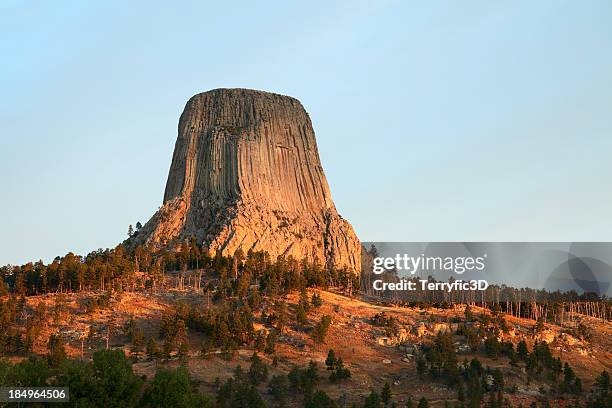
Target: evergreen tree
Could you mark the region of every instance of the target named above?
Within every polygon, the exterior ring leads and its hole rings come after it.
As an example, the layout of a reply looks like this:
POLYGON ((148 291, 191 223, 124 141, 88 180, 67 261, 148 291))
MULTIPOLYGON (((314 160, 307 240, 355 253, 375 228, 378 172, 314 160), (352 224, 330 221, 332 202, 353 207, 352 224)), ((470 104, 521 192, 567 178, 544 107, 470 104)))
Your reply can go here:
POLYGON ((283 375, 274 375, 271 379, 268 385, 268 392, 272 397, 278 404, 280 406, 284 406, 286 399, 288 395, 288 383, 287 376, 283 375))
POLYGON ((314 393, 311 398, 309 398, 305 405, 305 408, 338 408, 338 404, 333 400, 323 391, 319 390, 314 393))
POLYGON ((349 369, 345 368, 343 362, 342 358, 338 358, 335 363, 332 374, 330 376, 330 381, 335 382, 337 382, 351 377, 351 373, 349 369))
POLYGON ((310 303, 309 301, 307 292, 305 287, 301 287, 300 294, 298 304, 302 306, 302 308, 306 314, 310 311, 310 303))
POLYGON ((321 344, 325 342, 332 319, 330 315, 325 315, 321 317, 321 320, 314 326, 311 336, 315 344, 321 344))
POLYGON ((144 332, 142 328, 134 328, 131 333, 131 340, 134 352, 135 351, 140 351, 144 345, 144 332))
POLYGON ((607 371, 605 370, 596 378, 593 391, 594 393, 594 399, 590 403, 589 408, 607 408, 612 407, 612 393, 610 393, 610 377, 607 371))
POLYGON ((416 365, 417 373, 420 379, 423 379, 425 374, 427 371, 427 364, 425 360, 421 357, 420 356, 417 360, 416 365))
POLYGON ((160 350, 157 341, 152 337, 147 341, 146 350, 147 356, 151 359, 159 358, 160 356, 160 350))
POLYGON ((275 348, 277 337, 277 333, 275 330, 271 330, 268 334, 266 338, 266 342, 264 352, 269 355, 274 353, 275 352, 275 348))
POLYGON ((457 398, 460 402, 464 402, 465 400, 465 392, 463 384, 459 383, 458 386, 457 394, 457 398))
POLYGON ((295 317, 297 326, 301 328, 305 327, 307 323, 307 313, 302 304, 300 302, 296 307, 295 317))
POLYGON ((527 357, 528 357, 529 353, 525 340, 523 339, 518 343, 517 348, 517 352, 518 356, 521 360, 526 361, 527 357))
POLYGON ((326 357, 325 363, 327 367, 327 370, 334 370, 337 360, 333 349, 330 349, 328 352, 327 359, 326 357))
POLYGON ((121 350, 101 350, 94 353, 92 362, 93 376, 95 380, 95 385, 92 396, 92 400, 99 406, 110 407, 135 406, 138 401, 142 384, 142 380, 133 372, 131 363, 121 350))
POLYGON ((366 408, 380 408, 382 405, 382 401, 380 396, 377 392, 373 391, 371 391, 371 392, 366 399, 363 407, 366 408))
POLYGON ((52 334, 49 338, 47 346, 49 352, 48 355, 48 362, 51 367, 59 367, 64 360, 66 360, 67 356, 64 346, 64 342, 60 336, 52 334))
POLYGON ((174 347, 174 342, 172 338, 168 337, 164 340, 164 342, 162 346, 162 353, 163 357, 167 359, 170 358, 171 352, 173 351, 174 347))
POLYGON ((190 380, 188 370, 182 366, 174 370, 164 369, 157 372, 154 378, 144 391, 141 403, 144 407, 157 408, 173 407, 182 408, 201 407, 212 408, 213 404, 211 400, 195 392, 190 380))
POLYGON ((314 361, 310 361, 308 367, 304 369, 302 369, 295 367, 290 371, 287 377, 291 385, 291 389, 295 392, 301 392, 306 397, 306 401, 311 396, 316 386, 319 382, 319 378, 317 366, 314 361))
POLYGON ((268 367, 255 352, 251 358, 251 363, 248 375, 250 380, 253 385, 258 385, 266 381, 268 377, 268 367))
POLYGON ((189 351, 189 342, 187 341, 182 341, 179 346, 178 353, 179 358, 182 364, 186 365, 188 363, 189 351))
POLYGON ((464 311, 465 320, 468 321, 473 321, 473 315, 472 310, 469 304, 467 304, 464 311))
POLYGON ((265 403, 259 394, 256 387, 249 382, 246 376, 239 366, 238 366, 234 373, 234 377, 229 379, 219 387, 217 394, 217 407, 222 408, 265 408, 266 404, 265 403))
POLYGON ((492 372, 493 382, 493 390, 498 391, 503 390, 504 386, 504 379, 503 374, 499 368, 497 368, 492 372))
POLYGON ((518 365, 518 361, 519 361, 517 352, 516 352, 513 350, 512 350, 509 355, 510 361, 510 365, 514 367, 518 365))
POLYGON ((601 393, 607 394, 610 389, 610 377, 607 371, 605 370, 596 378, 595 383, 595 385, 601 393))
POLYGON ((386 406, 390 403, 392 395, 390 385, 388 382, 385 382, 381 392, 381 399, 384 405, 386 406))
POLYGON ((582 382, 580 378, 576 377, 575 381, 574 379, 574 384, 572 389, 573 393, 578 395, 582 393, 582 382))
POLYGON ((271 319, 275 322, 276 328, 279 334, 282 334, 284 327, 287 322, 287 309, 285 301, 279 301, 275 303, 274 312, 271 319))
POLYGON ((311 299, 311 303, 314 309, 319 309, 322 305, 323 304, 322 299, 319 293, 318 292, 314 292, 311 299))

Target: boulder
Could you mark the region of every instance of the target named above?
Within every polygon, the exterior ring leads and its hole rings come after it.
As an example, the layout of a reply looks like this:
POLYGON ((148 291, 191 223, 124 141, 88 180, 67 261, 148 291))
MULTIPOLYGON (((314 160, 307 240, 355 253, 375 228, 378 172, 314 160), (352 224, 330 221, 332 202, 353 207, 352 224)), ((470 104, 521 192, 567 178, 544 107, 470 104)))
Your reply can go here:
POLYGON ((418 337, 422 337, 423 336, 427 333, 427 329, 424 323, 422 321, 414 326, 413 327, 414 334, 418 337))
POLYGON ((430 330, 435 334, 441 333, 445 333, 451 330, 448 324, 444 323, 435 323, 430 326, 430 330))

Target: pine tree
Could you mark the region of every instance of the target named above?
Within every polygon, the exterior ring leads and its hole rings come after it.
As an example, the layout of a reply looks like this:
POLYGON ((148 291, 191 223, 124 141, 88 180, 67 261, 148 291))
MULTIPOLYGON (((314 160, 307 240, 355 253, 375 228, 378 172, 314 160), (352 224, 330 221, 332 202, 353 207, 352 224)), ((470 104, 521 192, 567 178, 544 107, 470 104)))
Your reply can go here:
POLYGON ((366 399, 363 407, 366 408, 379 408, 381 403, 381 399, 380 395, 376 392, 375 391, 371 391, 371 392, 366 399))
POLYGON ((274 308, 274 317, 276 325, 276 329, 281 335, 285 325, 287 321, 287 307, 285 302, 281 300, 275 303, 274 308))
POLYGON ((461 402, 465 401, 465 394, 464 387, 460 382, 458 385, 458 392, 457 399, 461 402))
POLYGON ((315 392, 313 396, 306 401, 305 408, 338 408, 338 404, 332 399, 323 391, 319 391, 315 392))
POLYGON ((180 367, 176 369, 163 369, 158 371, 153 379, 143 393, 140 406, 155 407, 212 407, 212 401, 197 392, 194 388, 190 378, 189 373, 185 367, 180 367))
POLYGON ((496 368, 493 372, 492 374, 493 378, 493 389, 497 391, 502 390, 503 390, 504 386, 504 379, 503 374, 499 368, 496 368))
POLYGON ((513 366, 517 366, 518 364, 518 354, 513 350, 511 350, 509 354, 510 361, 510 365, 513 366))
POLYGON ((164 341, 164 342, 162 346, 163 355, 165 358, 169 358, 171 353, 174 348, 174 340, 168 337, 164 341))
POLYGON ((48 342, 47 347, 49 351, 48 358, 48 362, 51 367, 59 367, 63 361, 67 359, 67 354, 64 347, 64 343, 62 339, 59 335, 54 335, 52 334, 49 338, 48 342))
POLYGON ((340 357, 335 361, 335 366, 331 375, 330 376, 330 381, 335 382, 337 382, 351 377, 351 373, 350 370, 344 367, 343 361, 341 357, 340 357))
POLYGON ((318 309, 322 306, 323 303, 320 295, 318 292, 314 292, 312 296, 311 301, 313 308, 318 309))
POLYGON ((151 337, 148 341, 146 347, 146 352, 149 358, 154 359, 154 358, 158 358, 160 353, 159 347, 156 340, 155 339, 151 337))
POLYGON ((307 292, 305 287, 301 287, 303 288, 300 291, 300 295, 298 303, 298 305, 301 305, 306 314, 307 312, 308 314, 310 307, 310 303, 309 301, 307 292))
POLYGON ((326 357, 325 363, 327 367, 327 370, 334 370, 337 360, 333 349, 330 349, 328 352, 327 359, 326 357))
POLYGON ((296 316, 296 322, 299 327, 302 328, 307 325, 307 313, 302 304, 303 303, 298 303, 295 314, 296 316))
POLYGON ((182 341, 179 346, 178 353, 180 360, 182 364, 186 364, 188 362, 189 352, 189 345, 188 341, 182 341))
POLYGON ((331 316, 325 314, 321 319, 315 326, 312 331, 311 336, 315 344, 320 344, 324 343, 332 320, 331 316))
POLYGON ((265 348, 264 349, 264 353, 269 355, 274 353, 275 351, 275 347, 277 338, 277 334, 276 330, 271 330, 268 334, 266 338, 265 348))
POLYGON ((573 393, 578 395, 582 393, 582 382, 580 378, 576 377, 574 381, 573 389, 573 393))
POLYGON ((425 360, 421 357, 420 356, 417 360, 416 369, 417 367, 417 373, 420 379, 423 379, 425 374, 427 370, 427 364, 425 360))
POLYGON ((529 352, 525 340, 523 339, 518 343, 517 348, 517 353, 519 358, 524 361, 526 360, 529 354, 529 352))
POLYGON ((251 358, 251 364, 248 375, 250 380, 253 385, 258 385, 266 381, 268 377, 268 367, 255 352, 251 358))
POLYGON ((131 340, 133 347, 134 351, 140 351, 144 345, 144 332, 142 328, 134 328, 131 333, 131 340))
POLYGON ((575 379, 575 374, 573 370, 569 365, 568 363, 565 363, 563 372, 564 374, 564 381, 566 385, 571 385, 575 379))
POLYGON ((278 404, 280 406, 285 406, 285 401, 288 395, 289 387, 288 383, 287 376, 283 375, 274 375, 271 379, 268 385, 268 392, 272 397, 278 404))
POLYGON ((473 314, 471 308, 469 304, 467 304, 464 311, 465 320, 468 321, 472 321, 473 319, 473 314))
POLYGON ((388 405, 391 400, 392 395, 390 386, 391 385, 387 382, 386 381, 381 392, 381 399, 384 405, 388 405))
POLYGON ((596 387, 602 392, 606 394, 607 394, 610 388, 610 377, 607 371, 605 370, 596 378, 595 383, 596 387))

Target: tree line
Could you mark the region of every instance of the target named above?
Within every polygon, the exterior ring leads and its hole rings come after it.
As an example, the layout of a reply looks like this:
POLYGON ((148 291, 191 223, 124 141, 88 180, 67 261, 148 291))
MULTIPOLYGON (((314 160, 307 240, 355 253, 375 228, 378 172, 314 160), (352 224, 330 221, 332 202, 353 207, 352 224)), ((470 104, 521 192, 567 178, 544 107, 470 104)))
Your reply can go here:
MULTIPOLYGON (((456 304, 465 304, 476 305, 491 309, 495 308, 513 316, 535 320, 543 320, 561 325, 566 322, 572 322, 580 315, 585 315, 605 320, 612 320, 612 300, 605 295, 598 295, 592 292, 585 292, 580 294, 574 290, 565 291, 528 288, 517 288, 503 284, 490 284, 486 290, 460 290, 456 291, 432 290, 422 290, 418 279, 424 279, 432 283, 440 282, 433 277, 421 278, 417 277, 401 278, 395 270, 387 271, 379 275, 372 274, 371 260, 379 255, 376 248, 373 244, 365 253, 363 260, 361 282, 360 288, 363 293, 395 304, 408 306, 431 305, 444 308, 451 307, 456 304), (417 290, 404 291, 384 290, 374 290, 372 283, 374 279, 380 279, 387 283, 398 282, 402 279, 414 282, 417 290)), ((455 278, 451 276, 447 282, 455 282, 455 278)))
POLYGON ((81 257, 71 252, 46 264, 42 261, 30 262, 20 266, 8 265, 0 267, 0 296, 9 292, 20 295, 33 295, 87 291, 124 290, 159 290, 168 289, 168 275, 175 276, 179 289, 184 289, 187 276, 194 290, 204 291, 203 284, 213 279, 221 295, 244 295, 250 284, 259 284, 265 293, 273 295, 305 286, 326 288, 335 287, 347 292, 358 285, 359 278, 353 271, 346 269, 325 268, 317 263, 291 257, 272 259, 265 251, 249 251, 245 254, 241 249, 232 256, 224 256, 219 253, 212 256, 192 239, 185 241, 171 249, 157 249, 140 245, 132 250, 122 244, 112 249, 98 250, 81 257))

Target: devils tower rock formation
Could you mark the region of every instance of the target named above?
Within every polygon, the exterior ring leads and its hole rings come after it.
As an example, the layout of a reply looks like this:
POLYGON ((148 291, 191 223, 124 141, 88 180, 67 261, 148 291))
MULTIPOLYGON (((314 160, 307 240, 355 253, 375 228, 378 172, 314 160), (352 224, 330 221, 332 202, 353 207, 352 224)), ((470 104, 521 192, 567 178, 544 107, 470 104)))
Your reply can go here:
POLYGON ((327 267, 348 267, 356 272, 360 271, 361 245, 350 224, 337 213, 319 158, 315 137, 310 118, 299 101, 290 97, 260 91, 240 89, 218 89, 196 95, 189 100, 180 118, 176 143, 165 191, 163 205, 136 236, 137 242, 163 246, 177 240, 194 237, 212 253, 220 251, 225 255, 231 255, 240 248, 246 253, 249 249, 267 251, 274 259, 280 255, 315 261, 327 267))

